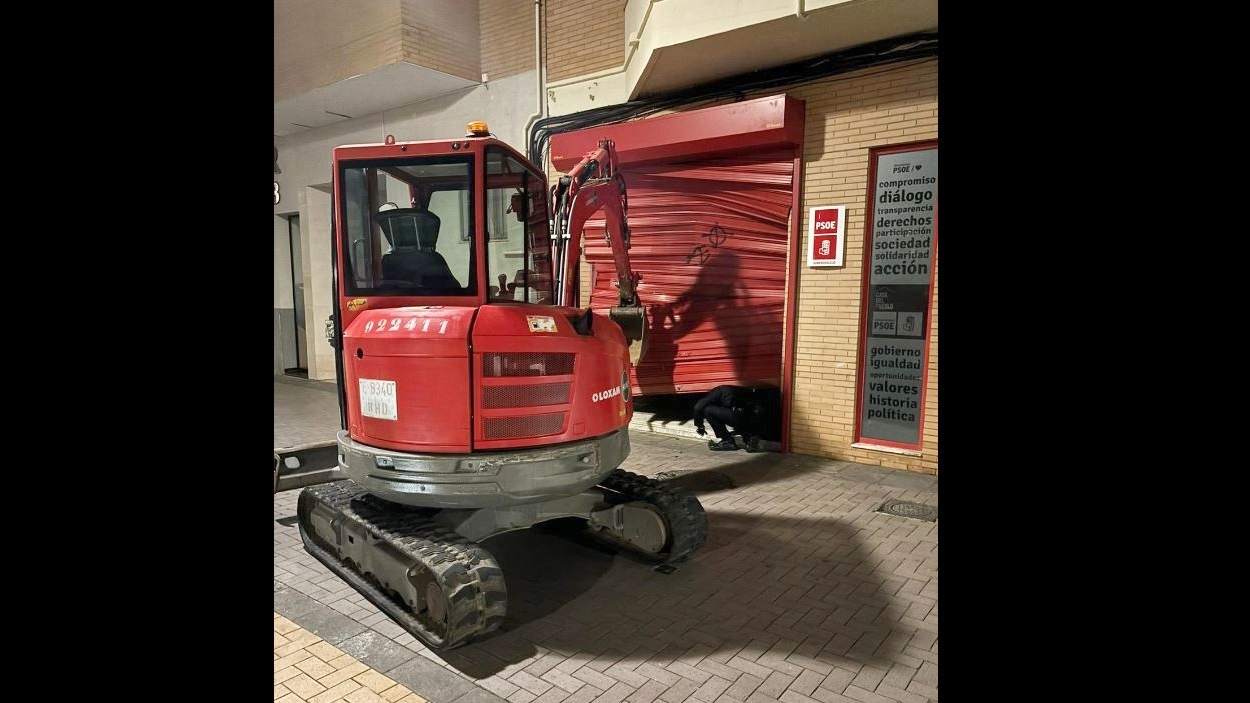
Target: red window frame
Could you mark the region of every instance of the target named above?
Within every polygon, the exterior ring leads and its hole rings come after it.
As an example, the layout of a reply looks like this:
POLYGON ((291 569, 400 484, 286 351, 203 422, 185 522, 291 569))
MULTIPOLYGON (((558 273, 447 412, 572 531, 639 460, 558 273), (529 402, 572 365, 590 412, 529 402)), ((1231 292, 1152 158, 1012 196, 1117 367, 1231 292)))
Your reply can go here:
POLYGON ((924 359, 922 370, 919 404, 920 415, 916 443, 906 443, 863 436, 861 428, 863 393, 866 376, 865 353, 868 330, 869 302, 868 296, 871 278, 871 260, 875 206, 875 192, 878 160, 880 156, 894 153, 938 149, 938 140, 932 139, 869 148, 869 166, 865 205, 865 220, 859 328, 859 341, 857 349, 857 379, 854 410, 853 444, 913 451, 923 451, 929 367, 929 352, 934 288, 937 266, 940 198, 935 200, 929 290, 925 305, 923 344, 924 359))

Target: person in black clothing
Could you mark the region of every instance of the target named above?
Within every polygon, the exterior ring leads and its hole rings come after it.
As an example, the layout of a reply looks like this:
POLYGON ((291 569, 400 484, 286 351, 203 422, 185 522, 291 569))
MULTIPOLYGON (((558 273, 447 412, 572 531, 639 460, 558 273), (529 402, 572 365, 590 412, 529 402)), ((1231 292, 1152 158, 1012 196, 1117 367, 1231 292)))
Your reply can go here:
POLYGON ((694 421, 697 433, 701 436, 706 434, 704 421, 711 425, 718 441, 709 441, 709 449, 716 451, 736 450, 737 446, 731 433, 725 425, 730 426, 747 441, 748 448, 757 446, 760 439, 771 439, 779 434, 775 430, 779 415, 774 399, 775 389, 760 389, 723 385, 713 389, 696 404, 694 410, 694 421))

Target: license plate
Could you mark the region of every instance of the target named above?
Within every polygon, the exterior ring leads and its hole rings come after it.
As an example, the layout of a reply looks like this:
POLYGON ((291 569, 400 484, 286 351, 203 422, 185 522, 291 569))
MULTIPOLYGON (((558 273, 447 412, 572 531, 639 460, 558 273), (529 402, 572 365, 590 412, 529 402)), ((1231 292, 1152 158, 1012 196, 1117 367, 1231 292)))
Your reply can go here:
POLYGON ((359 393, 361 404, 362 416, 380 419, 397 420, 396 381, 367 379, 361 378, 359 382, 359 393))

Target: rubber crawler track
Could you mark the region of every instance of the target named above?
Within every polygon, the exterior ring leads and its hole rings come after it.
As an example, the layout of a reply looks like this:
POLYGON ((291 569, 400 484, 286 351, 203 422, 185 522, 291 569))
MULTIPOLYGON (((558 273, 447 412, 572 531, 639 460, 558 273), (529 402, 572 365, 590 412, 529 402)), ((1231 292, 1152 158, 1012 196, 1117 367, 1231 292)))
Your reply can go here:
MULTIPOLYGON (((300 493, 298 513, 300 534, 307 550, 412 634, 433 649, 448 650, 498 629, 506 615, 507 590, 502 571, 491 554, 481 546, 430 520, 428 512, 404 508, 380 501, 349 479, 306 488, 300 493), (319 538, 308 523, 313 507, 318 503, 327 506, 341 518, 361 525, 424 567, 438 582, 448 602, 448 631, 441 635, 394 597, 340 559, 338 548, 319 538)), ((663 563, 682 562, 707 541, 707 516, 697 498, 687 491, 647 477, 616 469, 598 485, 611 502, 643 501, 658 509, 670 531, 670 540, 658 558, 663 563)))
POLYGON ((349 480, 305 488, 300 494, 298 512, 300 533, 307 550, 391 617, 406 630, 433 649, 451 649, 498 628, 506 616, 507 591, 502 572, 493 556, 484 548, 429 520, 426 514, 392 507, 373 501, 363 488, 349 480), (326 504, 344 519, 356 522, 424 567, 437 581, 447 601, 447 632, 441 635, 397 599, 386 593, 340 560, 337 549, 316 536, 307 521, 314 503, 326 504))
POLYGON ((617 494, 626 500, 647 502, 658 510, 668 525, 671 535, 666 550, 659 555, 662 562, 671 564, 683 561, 707 541, 707 516, 697 497, 687 491, 648 477, 617 469, 598 485, 617 494))

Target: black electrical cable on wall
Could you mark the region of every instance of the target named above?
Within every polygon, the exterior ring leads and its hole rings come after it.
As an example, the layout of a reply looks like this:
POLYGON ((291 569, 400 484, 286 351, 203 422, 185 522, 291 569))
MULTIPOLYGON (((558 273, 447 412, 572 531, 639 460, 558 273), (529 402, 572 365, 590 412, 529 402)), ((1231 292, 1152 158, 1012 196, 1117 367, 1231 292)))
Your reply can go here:
POLYGON ((528 153, 530 161, 544 168, 550 137, 554 134, 644 117, 668 109, 733 98, 742 99, 748 93, 786 85, 793 85, 819 80, 838 74, 889 64, 883 71, 895 70, 936 57, 938 52, 938 32, 924 32, 876 42, 810 59, 724 79, 666 94, 539 120, 534 123, 528 136, 528 153))

